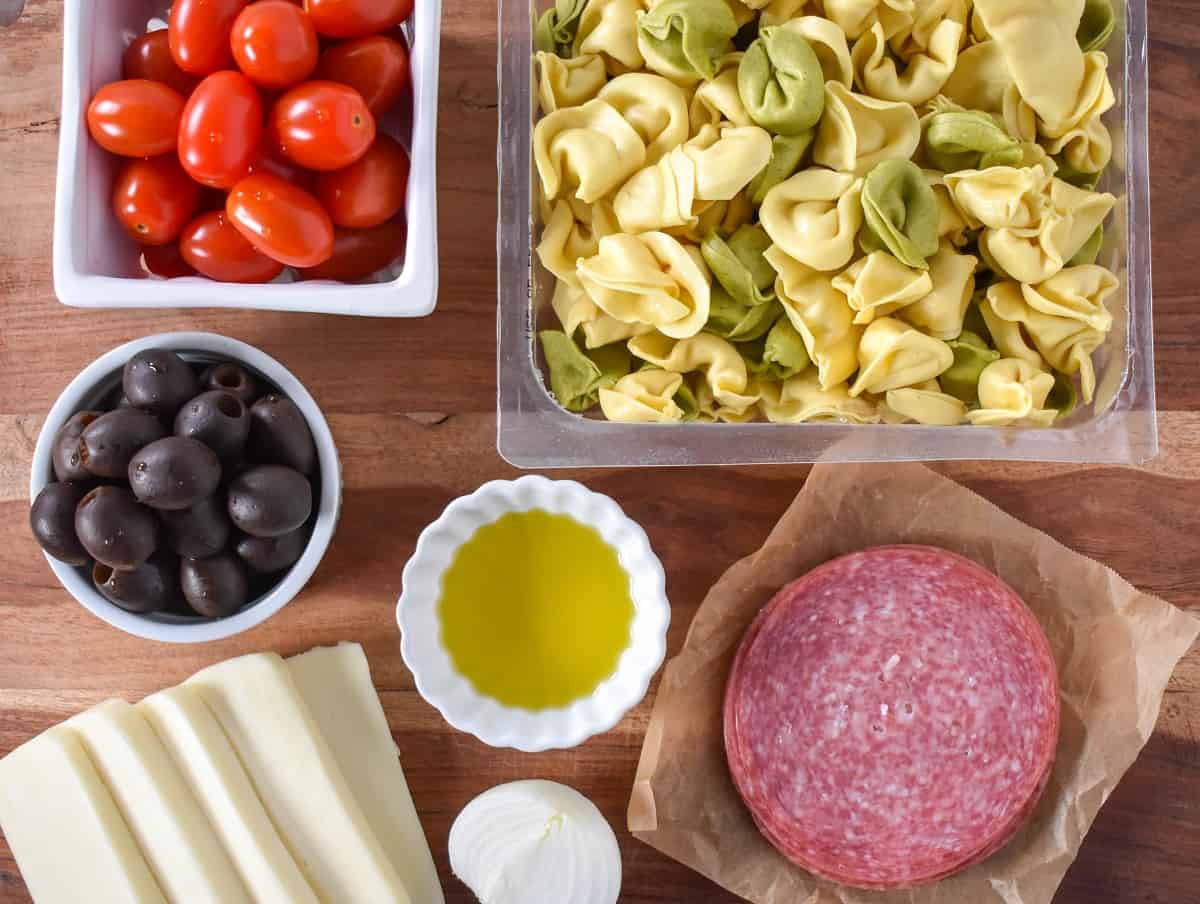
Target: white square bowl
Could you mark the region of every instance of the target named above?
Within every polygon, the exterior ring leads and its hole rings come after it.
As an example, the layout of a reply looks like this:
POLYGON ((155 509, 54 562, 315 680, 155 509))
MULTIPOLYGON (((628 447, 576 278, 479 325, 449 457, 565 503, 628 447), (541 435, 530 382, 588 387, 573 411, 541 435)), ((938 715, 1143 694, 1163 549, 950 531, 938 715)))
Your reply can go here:
POLYGON ((54 285, 60 301, 70 306, 170 308, 191 307, 238 308, 395 317, 427 316, 435 308, 438 280, 436 182, 436 141, 441 0, 415 0, 414 14, 404 28, 409 41, 412 76, 412 107, 384 117, 379 126, 410 149, 411 167, 406 203, 408 228, 403 264, 388 273, 386 281, 352 285, 328 281, 279 281, 263 285, 226 284, 195 276, 165 280, 147 278, 140 267, 138 246, 119 229, 110 210, 111 186, 119 161, 91 141, 85 122, 87 103, 102 85, 120 79, 123 49, 145 30, 151 17, 166 17, 167 0, 65 0, 64 11, 63 89, 53 254, 54 285))

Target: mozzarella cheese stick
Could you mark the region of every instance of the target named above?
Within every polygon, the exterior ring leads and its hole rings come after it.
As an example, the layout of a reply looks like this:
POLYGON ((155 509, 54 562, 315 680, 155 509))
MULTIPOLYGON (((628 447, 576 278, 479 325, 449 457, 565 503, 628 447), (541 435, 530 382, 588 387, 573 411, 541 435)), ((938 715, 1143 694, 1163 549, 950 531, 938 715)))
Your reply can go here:
POLYGON ((196 688, 182 685, 153 694, 136 705, 156 732, 191 787, 207 817, 257 904, 319 904, 318 898, 275 829, 225 733, 196 688))
POLYGON ((343 643, 333 647, 319 648, 287 659, 292 676, 337 761, 341 772, 415 904, 442 904, 444 897, 429 846, 421 825, 400 762, 362 647, 354 643, 343 643))
POLYGON ((198 690, 229 738, 272 820, 322 900, 368 904, 414 904, 358 805, 283 660, 275 654, 253 654, 229 660, 199 672, 184 684, 198 690))
POLYGON ((168 904, 118 807, 76 735, 62 726, 52 728, 0 760, 0 823, 33 900, 40 904, 168 904))
POLYGON ((119 807, 167 899, 176 904, 252 904, 252 900, 216 834, 172 758, 144 717, 129 702, 111 699, 66 721, 63 726, 75 732, 119 807))

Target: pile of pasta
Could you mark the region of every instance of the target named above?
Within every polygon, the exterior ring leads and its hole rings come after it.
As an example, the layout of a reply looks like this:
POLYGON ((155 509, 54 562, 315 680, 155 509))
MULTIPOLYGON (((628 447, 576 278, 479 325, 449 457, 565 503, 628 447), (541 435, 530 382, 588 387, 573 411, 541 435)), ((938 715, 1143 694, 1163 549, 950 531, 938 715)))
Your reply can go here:
POLYGON ((556 280, 551 304, 562 329, 539 332, 552 392, 561 405, 579 413, 598 405, 606 419, 627 422, 838 420, 844 422, 1048 426, 1095 393, 1094 356, 1114 324, 1105 300, 1119 288, 1116 276, 1096 263, 1114 196, 1094 189, 1113 152, 1102 115, 1115 104, 1103 48, 1114 28, 1108 0, 560 0, 538 20, 535 36, 540 117, 532 134, 543 226, 536 254, 556 280))

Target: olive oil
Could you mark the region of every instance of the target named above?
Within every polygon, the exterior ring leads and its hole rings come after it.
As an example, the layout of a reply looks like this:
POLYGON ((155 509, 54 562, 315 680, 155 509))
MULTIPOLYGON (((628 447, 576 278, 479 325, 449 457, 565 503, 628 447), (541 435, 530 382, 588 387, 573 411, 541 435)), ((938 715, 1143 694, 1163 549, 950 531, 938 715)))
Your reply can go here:
POLYGON ((509 706, 537 710, 560 707, 587 696, 615 670, 622 652, 628 647, 634 611, 628 577, 612 547, 594 529, 564 515, 532 510, 510 513, 478 529, 459 549, 444 575, 438 608, 442 641, 458 671, 471 682, 478 693, 509 706))

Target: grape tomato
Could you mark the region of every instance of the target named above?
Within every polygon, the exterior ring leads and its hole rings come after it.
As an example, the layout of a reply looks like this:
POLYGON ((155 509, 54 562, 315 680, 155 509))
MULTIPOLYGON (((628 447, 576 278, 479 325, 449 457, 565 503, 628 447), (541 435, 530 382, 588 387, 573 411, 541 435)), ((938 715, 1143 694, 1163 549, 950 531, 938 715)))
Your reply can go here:
POLYGON ((398 25, 409 17, 413 10, 414 0, 306 0, 305 7, 319 33, 332 38, 356 38, 378 33, 398 25))
POLYGON ((364 156, 345 169, 319 174, 317 181, 317 195, 337 226, 355 228, 369 228, 380 224, 396 215, 404 206, 410 166, 408 154, 401 145, 388 135, 380 134, 364 156))
POLYGON ((178 243, 172 242, 167 244, 155 246, 147 246, 142 249, 141 262, 146 273, 166 279, 195 275, 196 271, 182 256, 178 243))
POLYGON ((403 255, 406 236, 406 228, 402 220, 392 220, 370 229, 336 229, 332 254, 328 261, 315 267, 300 270, 301 278, 307 280, 333 280, 347 282, 359 281, 384 268, 403 255))
POLYGON ((86 117, 90 133, 98 145, 115 154, 133 157, 157 156, 175 150, 185 100, 180 94, 164 84, 143 79, 131 79, 111 83, 101 88, 89 104, 86 117))
POLYGON ((233 24, 231 38, 233 56, 239 68, 256 84, 271 89, 288 88, 311 76, 317 65, 319 54, 317 34, 310 19, 304 11, 286 0, 261 0, 243 9, 233 24))
POLYGON ((181 255, 187 264, 205 276, 218 281, 240 283, 268 283, 282 273, 283 265, 261 253, 234 227, 223 211, 209 211, 199 216, 185 228, 179 243, 181 255))
POLYGON ((328 261, 333 249, 333 225, 327 213, 314 196, 301 188, 273 174, 257 173, 244 178, 231 191, 226 203, 226 213, 229 220, 252 245, 264 254, 284 264, 299 267, 311 267, 328 261))
POLYGON ((318 78, 348 85, 360 93, 374 116, 379 117, 395 106, 408 90, 411 78, 409 56, 406 46, 400 41, 384 35, 373 35, 368 37, 337 44, 325 50, 321 57, 316 73, 318 78))
POLYGON ((233 64, 230 36, 233 24, 241 11, 247 6, 248 0, 175 0, 171 8, 167 30, 171 52, 178 66, 187 73, 204 76, 229 67, 233 64))
POLYGON ((145 34, 133 41, 126 50, 122 59, 123 79, 144 79, 163 83, 186 98, 200 82, 199 77, 185 72, 177 65, 171 53, 167 30, 161 29, 145 34))
POLYGON ((240 72, 222 71, 206 77, 189 98, 179 128, 179 155, 184 168, 196 181, 211 187, 230 188, 247 173, 258 149, 263 130, 263 112, 259 95, 254 85, 240 72))
POLYGON ((342 169, 364 156, 375 138, 376 127, 374 118, 360 94, 351 87, 333 82, 317 80, 305 83, 286 92, 276 103, 273 110, 271 126, 278 134, 283 152, 292 161, 308 169, 323 171, 342 169))
POLYGON ((145 245, 161 245, 173 242, 196 213, 200 201, 201 187, 188 177, 174 153, 156 157, 131 160, 124 165, 115 182, 112 199, 113 208, 118 221, 132 238, 145 245))

